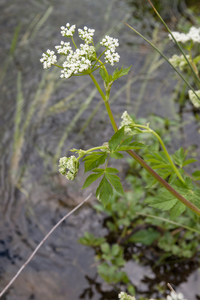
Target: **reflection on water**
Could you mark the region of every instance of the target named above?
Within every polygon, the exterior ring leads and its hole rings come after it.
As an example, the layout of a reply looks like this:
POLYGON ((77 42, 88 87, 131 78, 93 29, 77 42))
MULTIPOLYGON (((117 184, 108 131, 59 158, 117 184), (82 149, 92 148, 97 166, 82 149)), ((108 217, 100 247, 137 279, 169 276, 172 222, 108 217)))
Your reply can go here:
MULTIPOLYGON (((81 191, 84 180, 83 167, 80 176, 72 183, 59 176, 57 170, 57 162, 59 157, 66 154, 72 147, 85 149, 102 144, 111 136, 112 130, 99 97, 90 81, 84 77, 74 78, 64 81, 59 78, 59 70, 44 71, 39 61, 42 53, 48 48, 52 49, 62 39, 58 29, 67 22, 96 29, 95 44, 106 33, 119 39, 121 62, 125 67, 133 65, 130 75, 115 83, 111 96, 111 105, 118 121, 124 109, 139 116, 146 116, 153 112, 165 117, 175 118, 176 106, 169 96, 175 86, 168 65, 139 38, 127 29, 121 20, 127 21, 149 36, 154 36, 154 41, 170 55, 174 51, 165 40, 159 38, 167 35, 160 30, 156 30, 149 11, 146 18, 141 19, 144 3, 139 6, 128 1, 110 0, 95 1, 87 0, 46 0, 26 1, 2 0, 0 4, 0 32, 1 36, 0 45, 1 58, 0 63, 1 104, 0 115, 0 164, 1 168, 0 191, 1 206, 0 211, 0 287, 3 288, 16 272, 50 228, 69 210, 87 196, 92 189, 81 191)), ((96 269, 93 250, 78 244, 77 240, 85 230, 98 233, 102 219, 86 204, 80 211, 61 225, 23 272, 4 297, 4 299, 77 299, 81 298, 104 299, 117 299, 117 292, 104 284, 96 276, 96 269)), ((188 146, 197 142, 196 124, 191 114, 187 112, 183 120, 188 122, 184 128, 187 134, 183 142, 188 146)), ((145 269, 140 268, 141 279, 146 290, 153 284, 144 276, 145 269)), ((197 268, 195 262, 188 273, 197 268)), ((159 272, 155 275, 161 277, 159 272)))

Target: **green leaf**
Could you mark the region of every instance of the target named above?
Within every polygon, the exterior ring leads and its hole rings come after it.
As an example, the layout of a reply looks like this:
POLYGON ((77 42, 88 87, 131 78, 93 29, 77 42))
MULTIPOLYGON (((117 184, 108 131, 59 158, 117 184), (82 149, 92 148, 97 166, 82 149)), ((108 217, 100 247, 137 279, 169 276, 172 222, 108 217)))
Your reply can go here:
POLYGON ((108 243, 103 243, 102 245, 101 243, 101 247, 100 245, 102 252, 103 252, 107 254, 110 252, 110 247, 108 243))
POLYGON ((186 207, 182 202, 178 201, 177 202, 170 211, 170 219, 174 219, 173 220, 180 216, 186 209, 186 207))
MULTIPOLYGON (((111 173, 119 173, 119 171, 115 168, 106 168, 106 172, 111 173)), ((93 169, 93 171, 94 171, 94 170, 93 169)))
POLYGON ((118 68, 115 70, 112 76, 113 81, 116 80, 121 77, 128 74, 128 73, 132 66, 128 67, 130 68, 123 69, 123 66, 120 71, 119 69, 118 71, 118 68))
POLYGON ((195 171, 193 174, 192 172, 192 178, 193 176, 194 180, 200 180, 200 170, 195 171))
POLYGON ((184 161, 187 153, 184 153, 184 152, 183 148, 178 149, 174 154, 173 157, 176 164, 179 165, 182 169, 183 163, 184 161))
POLYGON ((124 156, 120 153, 116 152, 112 153, 109 155, 113 158, 118 159, 122 159, 123 157, 124 156))
POLYGON ((133 243, 141 243, 145 245, 150 245, 156 240, 160 237, 160 233, 157 231, 151 228, 150 228, 146 230, 141 230, 135 233, 130 237, 128 241, 129 241, 133 243))
POLYGON ((122 185, 120 181, 120 178, 116 175, 111 174, 107 173, 106 172, 106 177, 112 185, 117 192, 123 195, 124 195, 124 193, 122 185))
POLYGON ((182 163, 182 166, 185 166, 192 163, 198 161, 195 159, 189 159, 185 161, 182 163))
POLYGON ((114 244, 111 249, 111 253, 113 257, 114 255, 114 257, 118 255, 120 251, 120 246, 118 244, 114 244))
POLYGON ((104 207, 109 203, 109 199, 113 194, 113 189, 112 187, 106 178, 105 175, 104 175, 96 191, 96 195, 97 199, 103 203, 104 207))
POLYGON ((116 149, 121 142, 123 138, 124 134, 124 126, 116 132, 108 142, 110 150, 113 151, 116 149))
POLYGON ((107 153, 103 152, 93 152, 92 154, 88 155, 83 159, 85 166, 85 173, 99 166, 100 165, 105 163, 105 159, 107 158, 107 153))
POLYGON ((100 174, 93 174, 89 175, 85 181, 84 185, 83 185, 82 189, 86 188, 90 185, 100 177, 102 176, 102 173, 98 173, 100 174))
POLYGON ((107 80, 108 82, 107 78, 106 73, 103 67, 101 67, 99 73, 101 76, 104 82, 105 81, 107 83, 108 83, 107 80))
POLYGON ((127 138, 123 141, 122 142, 120 146, 122 146, 129 145, 131 142, 133 137, 131 136, 127 138))
POLYGON ((97 168, 95 169, 93 169, 92 172, 98 173, 102 173, 106 170, 105 169, 97 168))

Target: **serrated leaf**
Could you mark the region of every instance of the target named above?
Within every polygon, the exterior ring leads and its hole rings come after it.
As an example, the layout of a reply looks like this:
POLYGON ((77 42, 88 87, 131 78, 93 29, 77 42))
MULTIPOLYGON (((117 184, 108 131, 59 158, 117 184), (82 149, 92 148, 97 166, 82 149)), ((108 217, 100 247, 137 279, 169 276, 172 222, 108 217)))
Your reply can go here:
POLYGON ((97 199, 103 203, 104 207, 109 203, 109 199, 113 194, 113 189, 111 185, 106 178, 105 175, 104 176, 101 181, 96 191, 96 195, 97 199))
MULTIPOLYGON (((119 171, 115 168, 113 168, 109 167, 111 168, 106 168, 106 172, 111 173, 119 173, 119 171)), ((94 171, 94 170, 93 169, 93 171, 94 171)))
POLYGON ((106 172, 106 177, 112 185, 117 192, 123 195, 124 195, 124 193, 122 185, 120 181, 120 178, 116 175, 111 174, 107 173, 106 172))
POLYGON ((87 177, 83 186, 82 189, 86 188, 90 185, 100 177, 102 176, 102 173, 98 173, 100 174, 92 174, 87 177))
POLYGON ((187 165, 197 161, 196 159, 189 159, 185 161, 182 163, 182 165, 183 167, 187 165))
POLYGON ((186 207, 182 202, 178 201, 177 202, 170 211, 170 219, 174 219, 173 220, 180 216, 186 209, 186 207))
POLYGON ((93 152, 93 153, 87 156, 83 159, 85 166, 85 173, 93 169, 98 167, 100 165, 105 163, 105 159, 107 158, 107 153, 103 152, 93 152))
POLYGON ((109 155, 113 158, 118 159, 122 159, 123 157, 124 156, 120 153, 116 152, 112 153, 109 155))
POLYGON ((128 73, 132 66, 129 67, 125 69, 124 70, 122 66, 121 70, 118 70, 118 68, 115 70, 112 76, 113 81, 116 80, 121 77, 128 74, 128 73))
POLYGON ((194 180, 200 180, 200 170, 195 171, 193 174, 192 172, 192 178, 193 176, 194 180))
POLYGON ((107 80, 108 82, 107 78, 106 73, 104 69, 105 68, 100 68, 99 74, 100 74, 104 82, 105 81, 107 83, 108 83, 107 80))
POLYGON ((116 132, 108 142, 110 150, 113 151, 116 149, 121 142, 123 138, 124 134, 124 126, 116 132))

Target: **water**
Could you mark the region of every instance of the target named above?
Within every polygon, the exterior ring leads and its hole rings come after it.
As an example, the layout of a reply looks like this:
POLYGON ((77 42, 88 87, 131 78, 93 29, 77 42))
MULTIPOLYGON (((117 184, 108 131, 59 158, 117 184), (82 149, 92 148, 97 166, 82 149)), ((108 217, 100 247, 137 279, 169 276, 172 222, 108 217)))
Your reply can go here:
MULTIPOLYGON (((61 41, 60 27, 68 22, 81 28, 85 25, 96 29, 95 44, 105 33, 118 38, 120 43, 119 52, 122 64, 126 67, 133 65, 130 75, 116 82, 113 86, 111 97, 111 106, 118 122, 124 109, 141 117, 154 113, 165 117, 176 118, 176 105, 170 96, 175 85, 170 67, 147 45, 123 24, 122 19, 149 37, 153 35, 160 48, 165 48, 165 52, 169 55, 175 50, 162 39, 167 35, 161 28, 156 32, 150 13, 142 20, 143 3, 140 7, 132 6, 129 1, 54 0, 50 1, 44 0, 31 1, 19 0, 0 0, 0 55, 1 83, 0 136, 1 142, 0 146, 1 156, 0 160, 1 172, 0 194, 1 198, 0 216, 0 265, 1 289, 6 285, 43 237, 60 218, 85 198, 94 188, 81 191, 84 180, 83 168, 81 165, 80 174, 74 182, 69 182, 57 173, 57 158, 67 154, 71 147, 86 149, 106 142, 113 133, 98 94, 93 91, 93 85, 87 77, 74 78, 64 81, 60 79, 58 70, 44 71, 39 60, 43 52, 48 48, 52 49, 61 41), (20 29, 16 47, 13 55, 9 55, 11 45, 16 27, 20 24, 20 29), (91 121, 87 128, 86 122, 90 116, 91 121), (99 107, 98 113, 93 112, 99 107), (58 108, 55 103, 60 103, 58 108)), ((92 299, 118 299, 109 287, 96 277, 96 269, 93 250, 78 244, 77 240, 85 230, 103 235, 104 231, 101 228, 102 218, 95 213, 88 203, 80 211, 72 216, 57 229, 9 290, 3 299, 70 299, 79 299, 84 294, 86 299, 92 295, 92 299)), ((191 113, 183 114, 183 121, 187 121, 185 132, 184 145, 198 144, 197 126, 191 113)), ((196 270, 188 279, 188 284, 183 283, 177 288, 191 299, 195 299, 187 294, 190 287, 195 296, 198 292, 199 274, 196 270)), ((147 268, 128 264, 127 269, 134 283, 140 283, 147 268), (135 268, 140 275, 139 279, 135 277, 135 268)), ((175 141, 174 148, 178 146, 181 141, 175 141)), ((122 173, 127 165, 121 165, 122 173)), ((153 278, 152 271, 148 271, 149 276, 153 278)), ((197 269, 196 264, 191 270, 197 269)), ((146 289, 147 284, 141 289, 146 289)))

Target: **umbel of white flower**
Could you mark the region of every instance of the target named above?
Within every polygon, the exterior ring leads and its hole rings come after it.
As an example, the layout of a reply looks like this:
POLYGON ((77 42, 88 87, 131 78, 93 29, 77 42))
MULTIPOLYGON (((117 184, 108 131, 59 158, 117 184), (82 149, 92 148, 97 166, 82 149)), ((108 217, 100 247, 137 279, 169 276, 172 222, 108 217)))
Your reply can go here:
MULTIPOLYGON (((80 47, 73 50, 69 42, 60 41, 60 45, 55 46, 57 53, 66 57, 65 61, 64 61, 62 66, 58 66, 62 69, 60 77, 63 78, 68 78, 74 75, 83 73, 88 70, 92 67, 92 63, 97 61, 96 52, 93 41, 93 38, 95 30, 88 28, 85 26, 83 30, 82 29, 78 29, 79 38, 83 40, 86 44, 80 44, 80 47)), ((120 57, 115 48, 119 46, 118 39, 113 38, 106 35, 102 40, 100 44, 106 48, 104 52, 105 57, 104 57, 106 64, 107 62, 113 66, 115 62, 119 62, 120 57)), ((45 69, 49 68, 57 62, 57 58, 54 52, 55 51, 47 50, 47 52, 42 54, 42 58, 39 60, 42 62, 45 69)), ((76 25, 71 26, 68 22, 66 25, 61 27, 61 35, 65 37, 71 38, 73 42, 73 36, 75 31, 76 25)))
POLYGON ((64 157, 60 158, 59 163, 59 172, 63 175, 65 175, 68 180, 74 180, 75 176, 76 177, 79 167, 79 163, 78 159, 74 156, 69 156, 71 157, 64 157), (67 170, 68 168, 68 172, 67 170))
MULTIPOLYGON (((177 42, 185 43, 189 41, 192 41, 194 43, 200 43, 200 28, 195 28, 197 27, 192 26, 187 34, 183 33, 176 32, 172 32, 173 35, 177 42)), ((173 40, 171 35, 170 34, 168 35, 170 40, 173 40)))
POLYGON ((131 296, 124 292, 120 292, 120 294, 118 296, 119 299, 124 300, 136 300, 134 296, 131 296))
POLYGON ((167 300, 187 300, 185 299, 184 298, 184 297, 182 293, 177 293, 173 291, 172 291, 170 295, 167 296, 167 300))
POLYGON ((200 90, 195 91, 197 95, 197 96, 196 96, 192 90, 189 90, 188 92, 190 101, 191 101, 194 106, 194 107, 199 108, 200 108, 200 100, 196 97, 198 96, 200 98, 200 90))

